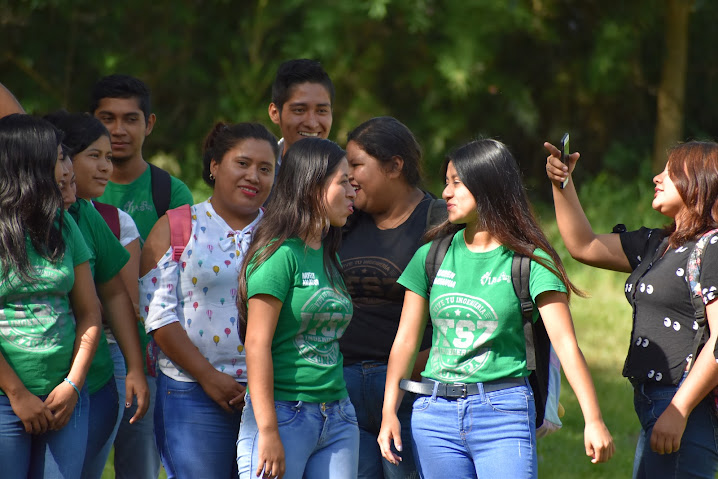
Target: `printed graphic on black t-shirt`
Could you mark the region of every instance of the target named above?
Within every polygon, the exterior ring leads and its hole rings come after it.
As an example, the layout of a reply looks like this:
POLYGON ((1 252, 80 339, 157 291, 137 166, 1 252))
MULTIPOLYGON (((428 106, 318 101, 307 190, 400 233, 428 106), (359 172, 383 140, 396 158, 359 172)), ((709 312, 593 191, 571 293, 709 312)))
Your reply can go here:
MULTIPOLYGON (((397 331, 405 290, 396 281, 422 242, 431 197, 427 195, 403 224, 394 229, 384 230, 377 228, 371 216, 358 211, 349 233, 344 235, 340 252, 346 285, 354 304, 354 316, 340 343, 345 365, 367 360, 387 361, 397 331)), ((422 342, 422 349, 429 348, 431 339, 431 327, 428 326, 422 342)))

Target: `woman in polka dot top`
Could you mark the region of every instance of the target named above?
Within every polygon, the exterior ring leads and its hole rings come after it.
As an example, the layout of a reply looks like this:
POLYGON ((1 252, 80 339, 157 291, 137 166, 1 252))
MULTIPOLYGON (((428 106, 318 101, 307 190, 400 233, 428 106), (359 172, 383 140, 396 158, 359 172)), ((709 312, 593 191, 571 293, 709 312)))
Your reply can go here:
POLYGON ((718 367, 714 352, 718 330, 718 304, 715 293, 718 282, 718 235, 709 238, 703 251, 699 277, 707 322, 707 331, 703 338, 704 345, 694 359, 694 340, 700 331, 691 297, 686 268, 689 257, 699 239, 718 226, 718 144, 711 142, 688 142, 671 149, 665 170, 654 177, 655 191, 652 207, 672 220, 671 226, 659 229, 642 228, 628 233, 621 224, 610 234, 595 234, 581 207, 572 180, 562 190, 559 185, 569 177, 579 157, 578 153, 571 154, 567 166, 561 162, 559 150, 547 142, 547 175, 552 182, 557 221, 561 235, 572 257, 591 266, 631 273, 626 283, 626 296, 633 309, 633 325, 630 345, 623 373, 634 385, 634 404, 641 426, 634 463, 633 478, 664 478, 713 477, 718 470, 718 422, 712 391, 718 384, 718 367))

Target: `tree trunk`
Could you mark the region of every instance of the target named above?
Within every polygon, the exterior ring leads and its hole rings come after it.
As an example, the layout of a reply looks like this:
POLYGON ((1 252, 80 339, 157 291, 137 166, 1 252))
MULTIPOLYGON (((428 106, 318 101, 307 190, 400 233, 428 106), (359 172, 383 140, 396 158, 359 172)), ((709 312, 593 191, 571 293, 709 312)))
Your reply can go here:
POLYGON ((685 89, 688 41, 688 20, 693 7, 693 0, 666 0, 665 40, 666 44, 660 84, 657 97, 657 120, 655 132, 652 166, 655 172, 662 171, 667 159, 666 153, 669 149, 682 139, 683 133, 685 89))

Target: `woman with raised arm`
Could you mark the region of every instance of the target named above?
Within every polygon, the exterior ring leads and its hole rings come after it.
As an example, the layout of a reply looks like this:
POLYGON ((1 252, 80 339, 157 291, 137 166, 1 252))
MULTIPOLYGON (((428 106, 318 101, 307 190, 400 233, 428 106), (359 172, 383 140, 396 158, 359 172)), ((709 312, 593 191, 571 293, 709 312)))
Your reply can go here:
POLYGON ((416 392, 411 423, 416 459, 421 476, 429 478, 452 476, 464 478, 487 477, 513 479, 538 477, 534 395, 529 384, 522 307, 512 284, 512 264, 515 254, 530 258, 529 294, 535 304, 533 320, 537 321, 537 309, 585 416, 585 452, 594 463, 609 460, 614 450, 612 438, 603 421, 588 368, 576 340, 568 302, 568 293, 577 289, 570 283, 559 257, 545 237, 532 214, 515 159, 505 145, 492 139, 472 141, 447 156, 443 168, 446 184, 442 197, 447 201, 448 221, 428 233, 438 241, 449 234, 451 241, 432 284, 427 275, 427 259, 432 243, 420 247, 397 282, 407 288, 399 328, 390 354, 379 444, 384 457, 393 462, 398 459, 390 447, 400 439, 401 428, 396 413, 405 389, 416 392), (429 318, 434 326, 429 358, 420 383, 409 381, 423 331, 429 318))
POLYGON ((88 261, 90 253, 74 220, 64 213, 62 197, 54 176, 56 160, 62 158, 61 133, 46 121, 21 114, 12 114, 0 119, 0 259, 0 466, 3 478, 17 479, 36 478, 80 478, 87 441, 89 402, 86 378, 101 335, 100 310, 88 261))
POLYGON ((247 377, 243 347, 238 335, 237 278, 253 235, 264 214, 261 207, 271 191, 277 154, 277 139, 263 126, 256 123, 217 123, 208 134, 203 147, 203 179, 213 189, 212 196, 204 202, 170 211, 157 222, 144 245, 141 262, 141 312, 147 329, 160 348, 155 415, 155 435, 162 462, 169 478, 199 478, 228 479, 237 477, 236 444, 247 377), (178 245, 175 235, 184 223, 187 232, 178 245))
POLYGON ((307 138, 292 144, 284 158, 265 218, 258 228, 239 277, 239 306, 244 330, 248 375, 248 385, 237 448, 240 479, 255 477, 297 479, 351 479, 357 476, 359 436, 355 411, 349 399, 343 375, 342 358, 338 342, 351 319, 352 303, 344 283, 337 254, 343 225, 353 210, 354 189, 348 179, 349 170, 345 151, 331 141, 317 138, 307 138))
POLYGON ((718 471, 718 422, 715 399, 711 392, 718 384, 718 371, 714 351, 718 334, 718 305, 714 293, 718 285, 718 249, 716 236, 706 236, 702 245, 696 245, 702 237, 718 228, 718 144, 711 142, 687 142, 670 150, 665 170, 654 177, 655 190, 652 208, 673 220, 666 228, 643 228, 629 232, 620 224, 611 234, 595 234, 581 207, 571 175, 579 157, 578 153, 570 154, 568 166, 561 163, 558 149, 548 143, 547 174, 552 183, 556 215, 560 233, 572 258, 591 266, 630 273, 625 289, 627 299, 633 308, 633 324, 629 349, 623 372, 634 386, 634 405, 641 427, 635 455, 633 478, 664 478, 713 477, 718 471), (689 275, 691 253, 701 248, 698 278, 689 275), (695 284, 705 307, 696 307, 692 300, 695 284), (695 318, 704 311, 707 324, 706 332, 695 318), (559 183, 567 179, 567 186, 561 190, 559 183))

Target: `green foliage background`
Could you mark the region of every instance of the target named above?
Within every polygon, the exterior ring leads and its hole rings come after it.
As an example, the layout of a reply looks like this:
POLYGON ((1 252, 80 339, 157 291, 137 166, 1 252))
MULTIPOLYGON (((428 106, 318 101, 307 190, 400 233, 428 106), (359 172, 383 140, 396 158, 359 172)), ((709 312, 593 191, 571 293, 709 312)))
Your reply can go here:
MULTIPOLYGON (((571 131, 573 147, 584 154, 584 171, 590 176, 603 173, 629 180, 649 170, 656 111, 656 93, 664 50, 665 0, 315 0, 174 0, 99 2, 84 0, 0 0, 0 79, 31 113, 44 113, 62 107, 75 111, 87 109, 89 87, 102 75, 121 71, 142 78, 151 86, 158 124, 146 145, 146 158, 167 167, 194 186, 198 179, 200 142, 215 120, 270 122, 266 113, 271 83, 278 64, 289 58, 310 57, 320 59, 336 84, 335 120, 331 137, 343 145, 347 132, 366 118, 392 114, 413 129, 425 149, 427 179, 436 180, 439 162, 447 150, 479 135, 499 138, 510 145, 525 170, 529 184, 543 183, 543 140, 558 141, 563 131, 571 131)), ((687 84, 685 139, 718 137, 718 67, 716 63, 718 2, 695 0, 691 18, 687 84)))

